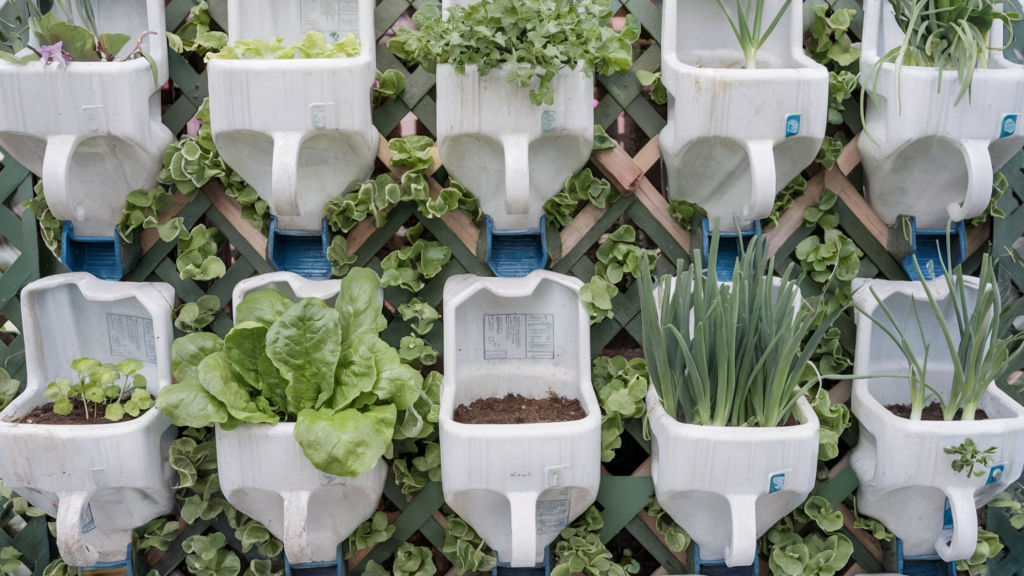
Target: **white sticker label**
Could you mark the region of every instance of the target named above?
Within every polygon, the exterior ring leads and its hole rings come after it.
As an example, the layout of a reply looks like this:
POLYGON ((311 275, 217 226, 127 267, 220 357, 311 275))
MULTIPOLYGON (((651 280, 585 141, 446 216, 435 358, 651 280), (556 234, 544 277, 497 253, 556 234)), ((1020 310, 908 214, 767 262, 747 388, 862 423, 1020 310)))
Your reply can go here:
POLYGON ((554 359, 554 353, 554 314, 498 314, 484 316, 484 356, 485 360, 514 359, 554 359))
POLYGON ((323 33, 326 42, 330 44, 339 42, 350 33, 358 35, 358 3, 350 1, 330 0, 304 0, 300 1, 301 9, 301 27, 303 32, 316 31, 323 33))
POLYGON ((537 533, 542 535, 557 533, 566 527, 568 523, 570 505, 571 487, 558 490, 547 491, 540 496, 536 505, 537 533))
POLYGON ((127 315, 108 313, 107 318, 108 337, 111 355, 126 358, 131 358, 151 362, 156 362, 156 354, 154 336, 153 323, 151 319, 127 315))

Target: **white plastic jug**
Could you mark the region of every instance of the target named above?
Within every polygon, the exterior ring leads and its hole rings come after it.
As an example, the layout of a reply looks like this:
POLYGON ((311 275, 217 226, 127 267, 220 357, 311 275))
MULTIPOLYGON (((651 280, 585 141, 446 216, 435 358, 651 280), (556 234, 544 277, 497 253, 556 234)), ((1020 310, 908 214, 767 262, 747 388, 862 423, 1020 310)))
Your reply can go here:
POLYGON ((523 278, 485 278, 469 275, 452 276, 445 284, 445 376, 441 391, 440 432, 442 483, 445 500, 497 552, 499 561, 515 567, 533 567, 543 560, 544 550, 566 525, 583 513, 595 501, 600 481, 600 409, 591 381, 589 318, 577 295, 582 284, 578 279, 546 271, 535 271, 523 278), (514 425, 465 424, 453 421, 454 408, 481 399, 515 394, 543 399, 553 392, 566 398, 579 400, 588 415, 584 419, 567 422, 514 425))
POLYGON ((27 380, 25 390, 0 415, 0 475, 7 486, 57 520, 57 541, 61 556, 69 565, 87 567, 103 562, 124 561, 132 530, 174 510, 174 488, 177 478, 168 462, 168 450, 177 432, 167 417, 153 408, 135 420, 92 425, 53 425, 17 423, 35 408, 49 402, 44 395, 47 384, 61 377, 77 384, 78 377, 70 366, 72 361, 83 356, 114 364, 129 357, 143 361, 149 392, 155 397, 159 389, 171 383, 171 359, 173 287, 163 283, 122 283, 99 280, 87 273, 72 273, 47 277, 28 284, 22 292, 27 380))
MULTIPOLYGON (((706 210, 711 222, 720 216, 722 230, 735 231, 734 215, 743 227, 770 214, 775 195, 815 159, 825 134, 828 105, 828 70, 803 53, 803 12, 799 3, 792 4, 758 54, 756 70, 745 70, 743 53, 717 0, 666 0, 663 6, 662 80, 669 93, 668 123, 660 134, 659 143, 668 171, 670 198, 696 203, 706 210)), ((777 14, 785 0, 766 0, 764 9, 766 19, 777 14)))
MULTIPOLYGON (((221 489, 229 503, 267 527, 272 534, 283 542, 288 561, 291 565, 313 562, 326 562, 336 559, 338 545, 377 510, 389 469, 382 458, 374 468, 355 478, 338 477, 316 470, 293 437, 295 422, 275 424, 242 424, 230 432, 217 427, 217 457, 221 489)), ((340 291, 342 280, 311 281, 288 271, 260 275, 238 282, 232 296, 235 309, 247 294, 264 289, 274 289, 295 302, 308 296, 322 298, 331 305, 340 291)))
MULTIPOLYGON (((1024 465, 1024 409, 992 383, 978 405, 990 418, 982 421, 913 421, 893 415, 885 406, 910 402, 910 388, 907 379, 881 378, 854 381, 851 408, 860 424, 859 444, 852 450, 850 462, 860 482, 857 495, 858 511, 880 521, 902 541, 905 556, 937 554, 946 562, 970 558, 977 544, 977 508, 983 506, 1020 476, 1024 465), (956 456, 943 453, 944 448, 958 446, 970 437, 981 450, 996 447, 993 463, 981 477, 968 477, 965 471, 956 474, 950 466, 956 456)), ((870 314, 888 325, 888 320, 869 291, 871 286, 896 318, 921 359, 924 355, 924 344, 910 302, 916 300, 931 352, 928 361, 928 384, 948 398, 954 371, 944 338, 920 282, 855 280, 855 302, 870 314)), ((854 375, 907 373, 908 362, 889 337, 868 318, 857 312, 857 351, 854 361, 854 375)), ((939 302, 947 323, 956 328, 956 316, 949 302, 945 278, 930 281, 930 289, 939 302)), ((976 297, 978 278, 965 277, 969 300, 976 297)), ((953 332, 954 343, 959 341, 959 332, 953 332)))
MULTIPOLYGON (((987 68, 975 70, 970 91, 957 106, 953 105, 961 88, 955 69, 943 72, 941 94, 938 89, 939 72, 933 68, 902 66, 899 77, 900 98, 897 98, 895 66, 891 62, 882 66, 877 82, 878 108, 869 98, 866 111, 867 129, 877 144, 865 134, 857 140, 866 179, 866 197, 884 222, 892 225, 900 215, 916 216, 918 228, 933 229, 944 228, 950 218, 956 221, 972 218, 984 212, 991 198, 994 173, 1024 146, 1024 132, 1016 126, 1024 116, 1024 66, 1007 61, 1000 50, 991 50, 987 68)), ((867 74, 884 54, 904 41, 904 35, 897 23, 892 6, 885 0, 865 0, 860 80, 866 91, 876 86, 874 76, 867 74)), ((989 46, 1002 46, 1002 25, 993 27, 989 46)))
MULTIPOLYGON (((683 423, 671 417, 664 408, 653 384, 648 391, 646 402, 652 438, 652 477, 658 502, 679 525, 683 527, 699 547, 701 561, 723 560, 728 567, 749 566, 757 561, 757 540, 779 520, 802 503, 814 488, 819 449, 819 420, 805 398, 799 398, 794 415, 799 425, 772 427, 735 427, 705 426, 683 423)), ((794 315, 802 303, 797 299, 794 303, 794 315)), ((773 280, 777 290, 781 280, 777 278, 773 280)), ((675 286, 675 277, 669 286, 675 286)))
MULTIPOLYGON (((39 62, 17 65, 0 61, 0 145, 22 164, 45 181, 45 197, 55 217, 71 222, 76 237, 113 237, 129 191, 155 187, 162 164, 162 154, 173 139, 170 130, 161 122, 160 87, 168 81, 168 67, 164 2, 160 0, 107 0, 93 3, 99 33, 122 33, 133 37, 121 51, 121 57, 133 50, 140 35, 148 30, 156 33, 143 38, 142 50, 156 61, 159 74, 156 83, 150 66, 143 57, 126 62, 69 62, 65 70, 39 62)), ((76 24, 84 21, 73 1, 76 24)), ((38 49, 40 41, 32 35, 29 43, 38 49)), ((27 47, 20 56, 31 54, 27 47)))
POLYGON ((300 41, 307 31, 320 31, 328 43, 336 43, 352 33, 361 41, 360 55, 349 58, 278 60, 210 60, 208 67, 212 135, 222 157, 268 202, 271 214, 277 218, 277 228, 288 231, 321 232, 325 202, 344 192, 350 183, 367 178, 371 174, 378 147, 379 134, 372 124, 370 95, 375 76, 374 0, 228 0, 230 41, 284 37, 286 43, 300 41))

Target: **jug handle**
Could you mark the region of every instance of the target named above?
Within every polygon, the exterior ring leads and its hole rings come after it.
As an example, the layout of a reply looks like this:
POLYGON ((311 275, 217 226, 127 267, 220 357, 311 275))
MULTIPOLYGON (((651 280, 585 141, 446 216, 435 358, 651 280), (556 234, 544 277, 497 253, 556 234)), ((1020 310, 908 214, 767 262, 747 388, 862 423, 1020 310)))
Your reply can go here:
POLYGON ((88 137, 81 134, 60 134, 48 136, 44 156, 42 177, 45 182, 45 193, 48 205, 54 216, 61 220, 77 220, 81 219, 75 212, 70 190, 70 170, 71 160, 75 150, 88 137))
POLYGON ((759 219, 765 217, 770 214, 776 195, 776 176, 773 141, 769 140, 747 140, 742 143, 748 155, 752 188, 750 201, 744 208, 741 219, 748 221, 759 219))
POLYGON ((757 559, 756 552, 757 538, 755 510, 757 495, 749 494, 726 496, 730 511, 731 531, 730 541, 726 546, 724 554, 726 565, 730 567, 751 566, 757 559))
POLYGON ((289 562, 293 564, 312 562, 311 552, 308 543, 307 535, 308 525, 308 507, 311 492, 299 490, 283 492, 284 518, 284 548, 289 562))
POLYGON ((82 514, 89 502, 90 493, 82 491, 58 493, 57 520, 57 542, 60 555, 69 565, 87 567, 96 565, 99 561, 99 552, 88 549, 81 521, 82 514))
POLYGON ((300 212, 298 199, 297 184, 298 159, 300 150, 304 137, 303 132, 274 132, 273 137, 272 174, 272 198, 270 203, 276 216, 299 216, 300 212))
POLYGON ((977 512, 973 490, 974 489, 947 490, 943 491, 949 500, 953 520, 953 531, 950 543, 946 545, 946 532, 937 539, 935 547, 941 559, 945 562, 951 562, 970 558, 973 554, 977 545, 978 528, 977 519, 977 512))
POLYGON ((505 177, 506 211, 510 215, 521 215, 529 213, 530 188, 529 153, 529 137, 524 134, 514 134, 506 137, 502 140, 505 159, 505 177))
POLYGON ((965 140, 960 142, 960 149, 966 163, 968 179, 968 183, 965 200, 962 205, 952 203, 947 206, 947 210, 951 219, 956 222, 979 215, 986 209, 991 198, 994 178, 992 163, 987 141, 979 140, 965 140))
POLYGON ((537 548, 536 505, 538 494, 534 492, 514 492, 507 495, 510 505, 512 540, 510 566, 514 568, 531 568, 537 565, 537 548))

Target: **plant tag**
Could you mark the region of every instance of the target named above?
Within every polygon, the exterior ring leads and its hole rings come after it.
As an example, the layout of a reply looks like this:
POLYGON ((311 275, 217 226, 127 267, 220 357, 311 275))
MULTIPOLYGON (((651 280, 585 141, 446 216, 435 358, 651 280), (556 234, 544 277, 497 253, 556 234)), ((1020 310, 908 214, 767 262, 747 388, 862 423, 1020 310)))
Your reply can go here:
POLYGON ((348 34, 358 34, 358 2, 343 2, 339 0, 302 0, 300 4, 301 14, 301 21, 300 25, 303 32, 313 31, 322 32, 325 42, 332 44, 339 42, 348 34))
POLYGON ((155 347, 153 324, 152 319, 122 314, 107 313, 107 323, 108 339, 111 355, 123 358, 132 358, 155 363, 157 359, 155 347))
POLYGON ((554 359, 554 314, 496 314, 494 315, 484 315, 484 360, 525 359, 554 359))
POLYGON ((541 494, 538 498, 536 505, 537 534, 550 534, 557 533, 564 529, 568 523, 570 505, 571 487, 554 490, 549 490, 541 494))
POLYGON ((786 117, 785 124, 785 137, 787 138, 798 135, 801 129, 801 114, 791 114, 786 117))
POLYGON ((96 526, 91 508, 91 502, 83 510, 80 518, 80 522, 82 533, 86 534, 96 529, 96 526))
POLYGON ((1005 114, 1001 122, 999 139, 1012 136, 1016 133, 1018 118, 1018 114, 1005 114))
POLYGON ((781 491, 785 488, 787 475, 790 471, 789 469, 776 472, 769 475, 768 490, 769 494, 781 491))
POLYGON ((1009 463, 1005 461, 993 465, 989 470, 985 485, 997 484, 1001 479, 1004 472, 1005 472, 1005 467, 1009 463))

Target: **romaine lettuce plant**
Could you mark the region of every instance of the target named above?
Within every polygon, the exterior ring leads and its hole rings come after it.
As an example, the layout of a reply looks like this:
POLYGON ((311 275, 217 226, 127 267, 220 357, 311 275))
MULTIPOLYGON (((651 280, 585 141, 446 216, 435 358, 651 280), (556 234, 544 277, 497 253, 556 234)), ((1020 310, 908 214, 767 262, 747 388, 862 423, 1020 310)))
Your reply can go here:
POLYGON ((351 57, 358 56, 360 49, 360 42, 352 33, 339 42, 332 44, 325 42, 323 34, 316 31, 308 31, 300 41, 285 45, 284 38, 272 38, 269 42, 261 39, 239 40, 215 53, 211 52, 206 57, 207 61, 214 59, 306 59, 351 57))
POLYGON ((589 77, 596 72, 603 75, 628 71, 632 63, 632 43, 638 39, 641 27, 638 19, 632 15, 627 16, 624 29, 617 31, 608 26, 612 16, 608 0, 549 1, 541 0, 482 0, 468 6, 453 5, 447 9, 447 17, 443 18, 437 4, 424 3, 413 16, 418 29, 399 28, 387 45, 395 55, 407 62, 423 66, 428 72, 435 73, 437 64, 453 64, 458 73, 464 73, 466 66, 477 65, 481 76, 487 75, 493 69, 501 67, 509 82, 529 90, 533 105, 554 105, 554 93, 550 85, 561 68, 580 69, 589 77), (530 88, 535 77, 539 79, 538 88, 530 88))
POLYGON ((120 421, 127 414, 135 418, 153 405, 152 396, 146 391, 147 381, 143 375, 138 373, 144 366, 140 360, 126 359, 116 364, 104 364, 98 360, 84 357, 72 361, 71 368, 78 374, 78 383, 72 385, 68 379, 62 378, 48 384, 44 392, 45 397, 53 403, 54 414, 65 415, 71 414, 73 407, 72 399, 81 399, 87 420, 100 417, 100 407, 104 410, 102 418, 115 422, 120 421))
POLYGON ((434 403, 424 393, 422 375, 401 361, 398 352, 378 336, 387 325, 377 296, 381 281, 371 269, 353 268, 345 278, 334 309, 328 307, 319 299, 307 298, 295 303, 272 289, 251 293, 238 305, 234 328, 222 340, 211 334, 191 334, 173 342, 172 359, 177 384, 163 388, 156 404, 176 425, 200 427, 217 424, 230 430, 242 423, 295 422, 294 437, 314 466, 330 475, 354 477, 374 467, 378 459, 389 452, 397 430, 411 438, 422 429, 434 403))

